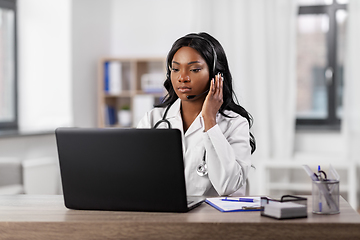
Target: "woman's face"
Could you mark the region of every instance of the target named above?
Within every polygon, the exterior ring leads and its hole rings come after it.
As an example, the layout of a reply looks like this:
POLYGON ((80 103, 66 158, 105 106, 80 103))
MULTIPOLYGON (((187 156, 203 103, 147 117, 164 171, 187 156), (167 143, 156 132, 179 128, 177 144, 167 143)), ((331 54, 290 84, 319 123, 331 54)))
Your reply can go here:
POLYGON ((206 95, 201 93, 203 93, 208 90, 210 85, 209 76, 209 69, 207 64, 198 51, 190 47, 185 47, 180 48, 175 54, 172 60, 171 67, 171 79, 172 85, 177 95, 182 101, 193 101, 199 99, 204 99, 206 95), (191 100, 187 99, 187 96, 199 95, 203 95, 192 98, 191 100))

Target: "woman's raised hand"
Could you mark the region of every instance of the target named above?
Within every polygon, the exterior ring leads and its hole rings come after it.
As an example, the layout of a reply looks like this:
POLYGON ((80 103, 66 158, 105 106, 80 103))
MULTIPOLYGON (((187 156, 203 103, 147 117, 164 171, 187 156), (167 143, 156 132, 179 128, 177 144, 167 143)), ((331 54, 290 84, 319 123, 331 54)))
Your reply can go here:
POLYGON ((209 130, 211 128, 216 125, 216 115, 223 103, 223 78, 222 74, 219 73, 211 80, 210 89, 207 95, 203 104, 202 110, 202 114, 204 121, 205 127, 205 131, 209 130))

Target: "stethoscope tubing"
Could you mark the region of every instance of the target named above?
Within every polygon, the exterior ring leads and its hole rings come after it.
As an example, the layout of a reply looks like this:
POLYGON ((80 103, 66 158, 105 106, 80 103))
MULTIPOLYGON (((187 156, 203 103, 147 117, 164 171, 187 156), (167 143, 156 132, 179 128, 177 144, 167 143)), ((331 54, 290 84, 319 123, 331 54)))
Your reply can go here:
MULTIPOLYGON (((206 156, 206 152, 205 150, 204 155, 202 161, 197 167, 196 170, 197 174, 202 177, 202 176, 206 176, 208 173, 207 165, 205 160, 206 156)), ((172 127, 171 124, 166 118, 168 112, 172 104, 168 105, 164 113, 163 118, 156 123, 153 128, 154 129, 156 129, 161 123, 165 123, 167 124, 169 129, 173 128, 172 127)))

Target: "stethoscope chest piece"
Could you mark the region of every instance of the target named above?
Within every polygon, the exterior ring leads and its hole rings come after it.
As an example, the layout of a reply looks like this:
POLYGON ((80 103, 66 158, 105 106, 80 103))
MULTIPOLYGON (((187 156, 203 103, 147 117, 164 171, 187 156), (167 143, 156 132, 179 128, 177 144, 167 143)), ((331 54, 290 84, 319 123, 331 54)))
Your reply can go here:
POLYGON ((202 177, 203 176, 207 175, 208 173, 207 165, 205 161, 204 161, 200 164, 199 164, 196 170, 198 175, 202 177))

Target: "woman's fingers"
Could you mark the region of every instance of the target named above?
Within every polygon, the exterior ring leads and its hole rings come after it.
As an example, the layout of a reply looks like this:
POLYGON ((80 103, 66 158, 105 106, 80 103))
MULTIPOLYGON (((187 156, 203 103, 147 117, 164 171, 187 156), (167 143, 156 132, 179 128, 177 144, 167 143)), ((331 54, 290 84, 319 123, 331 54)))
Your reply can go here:
POLYGON ((221 76, 221 80, 219 81, 220 83, 220 87, 219 92, 220 90, 219 96, 222 101, 223 97, 223 85, 224 79, 222 75, 221 76))
POLYGON ((208 94, 211 99, 216 100, 220 102, 224 101, 223 100, 223 76, 219 73, 213 78, 212 78, 210 86, 210 90, 209 94, 208 94))
POLYGON ((222 100, 223 96, 223 78, 221 74, 219 72, 215 77, 216 81, 215 82, 215 86, 214 97, 218 99, 218 100, 222 100))
POLYGON ((214 80, 214 95, 216 95, 218 90, 218 75, 219 74, 215 75, 214 80))
POLYGON ((211 87, 212 93, 214 93, 216 89, 215 86, 215 78, 212 78, 211 87))
POLYGON ((216 75, 215 75, 210 84, 210 90, 205 99, 205 101, 203 105, 202 112, 204 119, 207 118, 215 119, 217 114, 223 103, 223 78, 220 73, 216 75))

